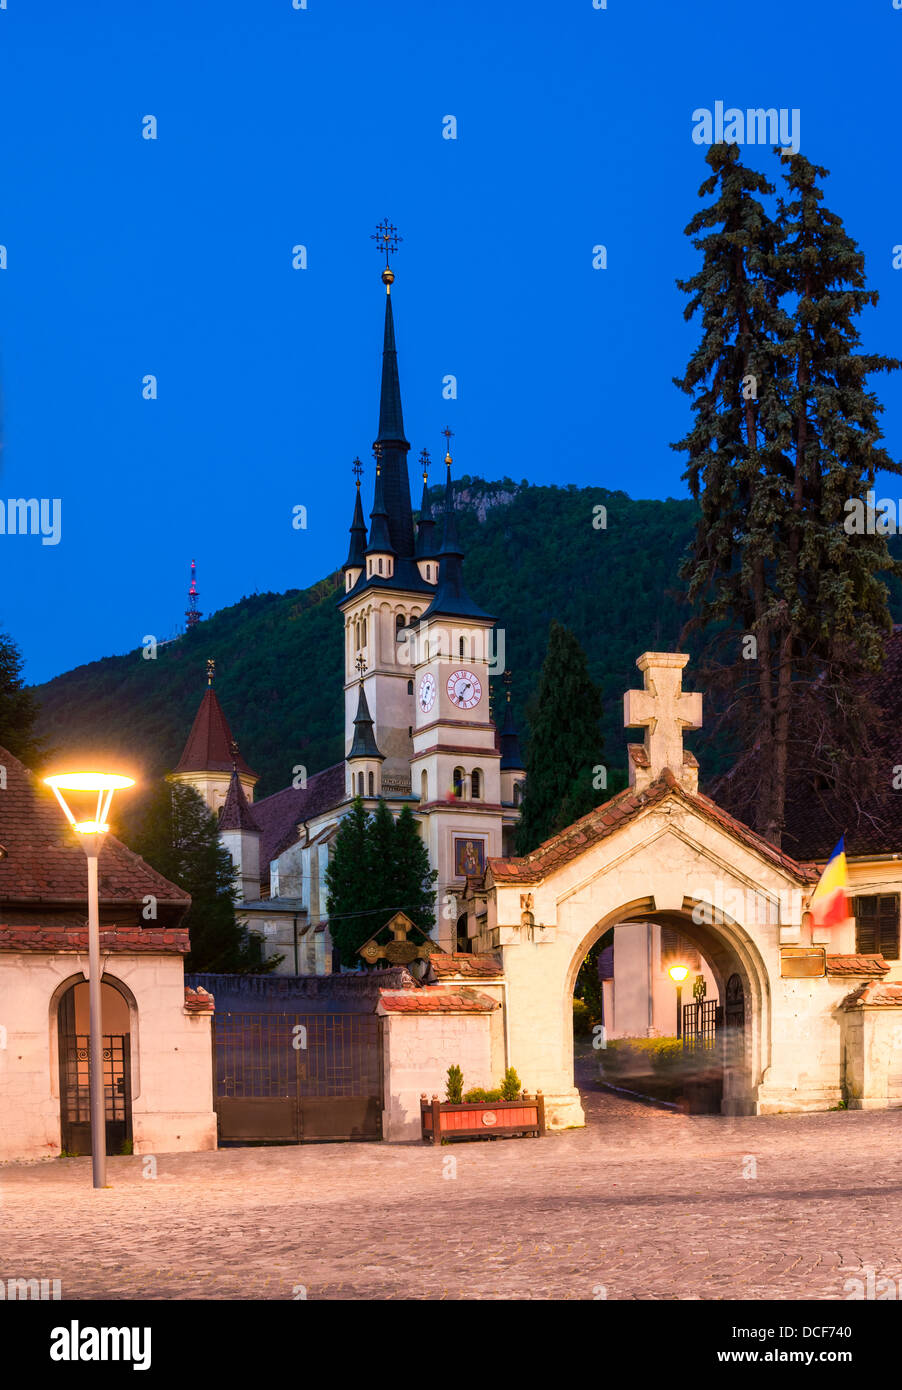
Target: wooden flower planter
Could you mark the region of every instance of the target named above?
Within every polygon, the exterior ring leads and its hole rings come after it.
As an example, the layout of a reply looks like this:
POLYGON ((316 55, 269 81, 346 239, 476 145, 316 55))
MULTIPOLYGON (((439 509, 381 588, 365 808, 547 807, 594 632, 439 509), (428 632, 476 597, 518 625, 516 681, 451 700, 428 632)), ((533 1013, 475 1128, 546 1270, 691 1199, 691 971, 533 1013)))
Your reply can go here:
POLYGON ((534 1096, 524 1096, 514 1102, 441 1103, 436 1095, 429 1099, 425 1094, 421 1095, 421 1111, 422 1141, 434 1144, 447 1140, 520 1136, 528 1135, 540 1138, 545 1132, 544 1098, 541 1091, 534 1096))

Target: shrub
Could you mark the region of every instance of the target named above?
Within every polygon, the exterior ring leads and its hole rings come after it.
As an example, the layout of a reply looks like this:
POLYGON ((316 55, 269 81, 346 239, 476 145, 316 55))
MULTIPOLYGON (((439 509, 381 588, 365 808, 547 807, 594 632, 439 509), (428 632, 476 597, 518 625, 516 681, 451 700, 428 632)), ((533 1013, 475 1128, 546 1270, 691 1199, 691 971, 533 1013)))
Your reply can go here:
POLYGON ((585 1037, 590 1035, 593 1021, 589 1008, 583 1000, 573 997, 573 1027, 574 1035, 578 1037, 585 1037))
POLYGON ((505 1101, 514 1101, 519 1099, 522 1091, 522 1084, 518 1075, 513 1067, 508 1067, 504 1075, 501 1088, 501 1098, 505 1101))
POLYGON ((605 1070, 641 1074, 653 1070, 668 1071, 684 1063, 682 1041, 673 1037, 660 1038, 621 1038, 609 1040, 600 1054, 605 1070))
POLYGON ((500 1089, 485 1090, 484 1088, 476 1087, 466 1092, 462 1099, 466 1103, 496 1103, 502 1099, 502 1093, 500 1089))
POLYGON ((461 1103, 463 1080, 462 1072, 459 1066, 455 1064, 449 1067, 447 1074, 446 1093, 446 1101, 449 1103, 461 1103))

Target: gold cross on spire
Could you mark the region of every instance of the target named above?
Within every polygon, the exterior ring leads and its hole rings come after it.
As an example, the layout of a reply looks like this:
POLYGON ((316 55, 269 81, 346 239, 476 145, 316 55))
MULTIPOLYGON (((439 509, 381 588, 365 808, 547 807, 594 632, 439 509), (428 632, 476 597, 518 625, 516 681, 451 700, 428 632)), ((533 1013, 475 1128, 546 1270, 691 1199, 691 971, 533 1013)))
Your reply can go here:
POLYGON ((422 468, 422 474, 424 485, 426 484, 428 476, 428 472, 431 460, 428 449, 424 447, 421 452, 419 458, 422 468))
POLYGON ((450 430, 450 428, 446 426, 441 432, 446 439, 446 453, 444 461, 450 468, 452 461, 450 451, 450 439, 454 436, 454 432, 450 430))
POLYGON ((391 285, 394 279, 394 272, 390 269, 389 259, 390 255, 395 253, 403 239, 397 235, 397 229, 385 218, 382 223, 377 224, 377 233, 371 235, 371 239, 377 242, 377 249, 385 254, 385 267, 382 273, 382 279, 389 295, 391 285))
POLYGON ((356 485, 359 492, 361 482, 360 482, 364 469, 359 457, 356 457, 352 465, 352 472, 355 477, 356 485))
POLYGON ((215 674, 215 659, 207 659, 207 677, 208 687, 212 687, 214 682, 215 674))
POLYGON ((355 664, 360 679, 362 680, 362 677, 367 668, 365 659, 362 654, 358 654, 355 664))

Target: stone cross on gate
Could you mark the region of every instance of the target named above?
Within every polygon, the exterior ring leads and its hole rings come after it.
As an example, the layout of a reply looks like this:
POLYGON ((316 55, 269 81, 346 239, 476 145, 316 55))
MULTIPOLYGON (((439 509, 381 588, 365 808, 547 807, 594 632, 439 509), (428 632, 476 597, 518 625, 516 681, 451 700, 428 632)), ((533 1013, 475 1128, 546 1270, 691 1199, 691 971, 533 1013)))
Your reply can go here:
POLYGON ((683 748, 683 730, 702 727, 702 693, 686 693, 681 690, 682 670, 689 661, 689 655, 647 652, 637 659, 636 665, 644 674, 644 689, 627 691, 624 698, 624 723, 627 728, 645 727, 645 744, 628 746, 630 786, 641 792, 661 776, 665 768, 669 768, 686 791, 696 792, 698 788, 698 764, 693 754, 683 748))

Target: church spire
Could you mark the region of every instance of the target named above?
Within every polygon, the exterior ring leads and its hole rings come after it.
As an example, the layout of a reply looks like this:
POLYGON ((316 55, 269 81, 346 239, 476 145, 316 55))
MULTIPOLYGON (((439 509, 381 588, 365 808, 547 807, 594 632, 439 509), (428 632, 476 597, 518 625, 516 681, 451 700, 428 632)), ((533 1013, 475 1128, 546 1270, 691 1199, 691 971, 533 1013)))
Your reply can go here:
POLYGON ((356 492, 354 512, 350 532, 350 541, 348 555, 344 569, 362 569, 365 564, 365 554, 367 542, 367 531, 361 502, 360 481, 363 469, 360 459, 355 458, 352 468, 356 484, 356 492))
POLYGON ((425 448, 421 451, 420 460, 422 468, 423 490, 419 518, 417 525, 416 559, 424 559, 432 556, 435 551, 435 523, 432 516, 428 493, 428 471, 430 460, 429 451, 425 448))
POLYGON ((385 254, 386 263, 381 277, 386 289, 383 353, 378 432, 376 443, 381 449, 384 496, 392 551, 401 558, 413 556, 415 548, 407 459, 410 446, 405 437, 391 294, 391 289, 395 276, 389 264, 390 254, 396 251, 401 240, 395 228, 386 220, 377 227, 374 239, 380 252, 385 254))
POLYGON ((378 442, 374 450, 376 457, 376 475, 373 506, 370 514, 371 522, 369 541, 366 551, 367 554, 394 554, 389 523, 389 514, 386 507, 382 471, 381 449, 378 442))
POLYGON ((457 527, 453 503, 453 487, 451 475, 452 459, 450 452, 450 439, 454 434, 447 428, 443 432, 448 442, 445 460, 447 470, 446 489, 443 522, 442 544, 438 553, 439 565, 439 582, 434 598, 423 616, 426 620, 439 616, 450 616, 494 620, 472 600, 466 591, 463 576, 463 551, 458 540, 457 527))
POLYGON ((500 771, 520 771, 525 769, 519 743, 519 737, 514 722, 511 703, 511 672, 507 669, 503 675, 503 681, 506 688, 506 696, 504 720, 499 734, 500 762, 500 771))

